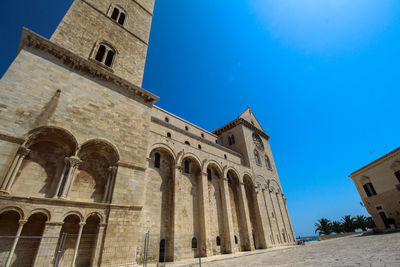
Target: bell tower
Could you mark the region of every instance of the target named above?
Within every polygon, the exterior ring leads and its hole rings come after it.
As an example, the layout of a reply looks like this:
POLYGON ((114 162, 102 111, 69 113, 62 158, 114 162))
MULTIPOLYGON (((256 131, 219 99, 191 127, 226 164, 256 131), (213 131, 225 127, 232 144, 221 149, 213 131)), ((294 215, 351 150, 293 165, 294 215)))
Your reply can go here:
POLYGON ((59 45, 84 58, 89 60, 110 71, 124 79, 136 85, 141 87, 143 77, 154 6, 154 0, 75 0, 67 13, 50 39, 59 45))

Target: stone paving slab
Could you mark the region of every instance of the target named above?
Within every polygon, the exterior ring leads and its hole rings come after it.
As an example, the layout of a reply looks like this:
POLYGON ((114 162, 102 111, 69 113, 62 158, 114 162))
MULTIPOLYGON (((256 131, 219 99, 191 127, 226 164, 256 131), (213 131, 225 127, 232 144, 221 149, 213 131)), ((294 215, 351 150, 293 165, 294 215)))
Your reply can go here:
MULTIPOLYGON (((286 247, 224 255, 210 257, 203 259, 202 266, 223 267, 228 266, 232 267, 261 266, 294 267, 299 267, 304 266, 311 267, 315 266, 344 267, 400 267, 400 233, 394 233, 390 234, 365 236, 358 235, 323 241, 317 241, 308 243, 304 246, 286 247)), ((169 267, 198 266, 198 261, 192 259, 173 263, 166 264, 169 267)))

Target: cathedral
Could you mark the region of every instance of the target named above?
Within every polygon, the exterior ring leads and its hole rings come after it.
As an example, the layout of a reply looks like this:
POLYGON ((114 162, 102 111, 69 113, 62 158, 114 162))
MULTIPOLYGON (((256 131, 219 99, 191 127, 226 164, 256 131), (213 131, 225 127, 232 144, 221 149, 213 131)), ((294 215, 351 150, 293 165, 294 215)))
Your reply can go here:
POLYGON ((18 54, 0 82, 0 237, 10 237, 0 240, 0 266, 136 266, 146 261, 152 264, 296 244, 295 236, 269 142, 269 137, 249 108, 232 121, 211 132, 203 129, 156 106, 157 96, 141 88, 155 0, 75 0, 49 40, 27 29, 23 29, 18 54))

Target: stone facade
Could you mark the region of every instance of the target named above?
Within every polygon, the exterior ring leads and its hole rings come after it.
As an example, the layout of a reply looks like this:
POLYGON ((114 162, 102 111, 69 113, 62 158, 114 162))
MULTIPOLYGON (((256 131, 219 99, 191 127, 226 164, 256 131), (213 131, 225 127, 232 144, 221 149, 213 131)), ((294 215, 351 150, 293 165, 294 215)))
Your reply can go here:
POLYGON ((25 264, 39 266, 52 266, 56 260, 63 266, 132 266, 144 262, 145 233, 149 233, 147 260, 152 263, 215 255, 295 244, 295 237, 269 143, 269 138, 249 108, 245 110, 238 118, 213 132, 206 131, 154 105, 158 98, 140 87, 143 75, 154 0, 121 0, 109 1, 75 0, 50 41, 24 28, 18 55, 0 82, 0 236, 40 236, 55 238, 55 242, 40 242, 28 245, 16 237, 0 245, 0 265, 11 266, 25 264), (56 253, 62 243, 62 251, 56 253))
POLYGON ((395 227, 400 229, 400 147, 385 155, 351 174, 350 177, 353 181, 368 212, 372 217, 377 227, 381 230, 389 229, 395 227))

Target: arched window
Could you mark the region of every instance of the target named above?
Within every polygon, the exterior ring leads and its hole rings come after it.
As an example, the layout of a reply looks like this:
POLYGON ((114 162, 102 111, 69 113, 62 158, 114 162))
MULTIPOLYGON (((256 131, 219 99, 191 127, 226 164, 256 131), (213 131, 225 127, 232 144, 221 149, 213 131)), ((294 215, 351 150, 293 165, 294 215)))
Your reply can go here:
POLYGON ((253 153, 254 153, 254 156, 256 164, 261 166, 261 162, 259 154, 257 150, 255 149, 253 153))
POLYGON ((160 163, 161 157, 159 153, 155 153, 154 167, 156 168, 160 168, 160 163))
POLYGON ((202 148, 202 147, 199 143, 198 148, 200 151, 202 148))
POLYGON ((189 131, 189 130, 188 126, 185 126, 185 130, 188 131, 189 131))
POLYGON ((219 246, 221 245, 221 240, 219 236, 217 236, 216 239, 216 245, 219 246))
POLYGON ((238 239, 236 235, 234 236, 235 242, 235 244, 238 244, 238 239))
POLYGON ((184 163, 184 172, 188 174, 190 173, 190 161, 189 160, 185 160, 184 163))
POLYGON ((268 169, 272 169, 271 163, 269 158, 268 155, 265 155, 265 160, 266 166, 268 169))
POLYGON ((232 183, 232 180, 230 175, 228 172, 227 177, 228 182, 227 180, 228 184, 230 184, 232 183))
POLYGON ((235 144, 235 136, 233 135, 232 134, 231 139, 232 144, 235 144))
POLYGON ((95 58, 95 60, 111 68, 114 62, 115 54, 116 54, 114 49, 107 45, 102 43, 102 44, 99 45, 95 58))
POLYGON ((400 169, 398 172, 397 170, 394 174, 400 183, 400 169))
POLYGON ((167 117, 165 117, 165 122, 169 123, 167 122, 169 122, 169 118, 167 117))
POLYGON ((167 138, 171 138, 171 133, 169 131, 167 134, 167 138))
POLYGON ((232 145, 232 141, 230 135, 228 138, 228 143, 230 147, 232 145))
POLYGON ((197 239, 194 237, 193 236, 191 243, 192 249, 198 248, 197 247, 197 239))
POLYGON ((124 25, 126 19, 126 15, 124 11, 121 9, 117 7, 114 7, 113 9, 110 17, 115 21, 121 25, 124 25))
POLYGON ((185 144, 190 146, 190 143, 187 141, 185 141, 185 144))

